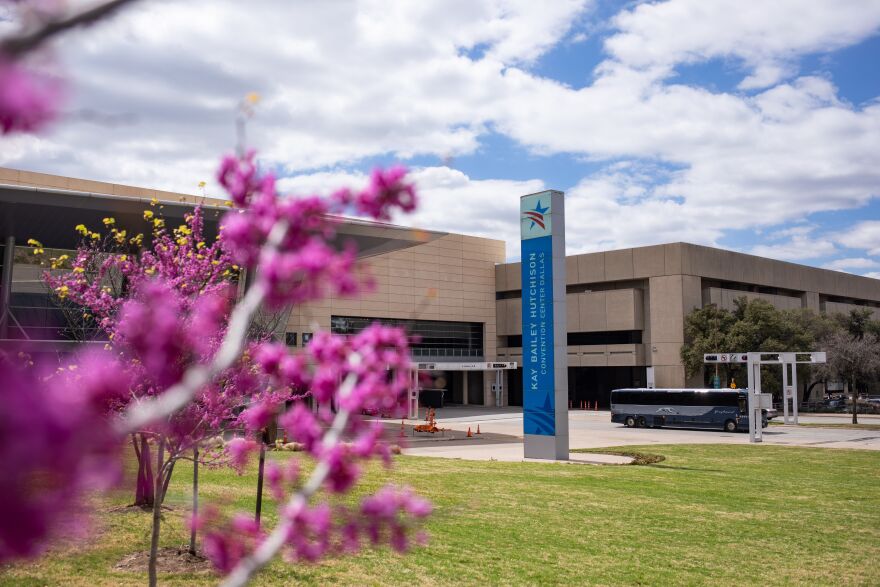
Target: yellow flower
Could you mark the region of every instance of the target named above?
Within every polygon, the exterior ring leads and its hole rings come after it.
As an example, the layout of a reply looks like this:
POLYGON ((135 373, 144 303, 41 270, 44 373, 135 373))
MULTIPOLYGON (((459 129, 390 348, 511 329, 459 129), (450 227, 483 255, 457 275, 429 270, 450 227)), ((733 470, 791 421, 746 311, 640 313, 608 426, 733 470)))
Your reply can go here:
POLYGON ((56 287, 56 291, 59 297, 59 298, 63 299, 67 297, 69 290, 68 286, 64 285, 57 288, 56 287))
POLYGON ((121 255, 120 257, 120 261, 124 262, 127 261, 127 255, 121 255))
POLYGON ((87 227, 83 224, 80 224, 75 227, 76 231, 82 235, 85 236, 87 235, 89 231, 87 227))
POLYGON ((96 232, 92 232, 89 236, 94 240, 96 240, 100 239, 100 234, 96 232))
POLYGON ((27 244, 34 247, 41 247, 43 246, 40 242, 35 239, 32 239, 32 238, 27 240, 27 244))
POLYGON ((103 292, 108 293, 112 292, 111 291, 111 289, 109 286, 106 286, 102 287, 103 292))
POLYGON ((158 200, 156 197, 152 197, 154 198, 151 198, 150 204, 151 206, 155 206, 158 204, 158 200))
POLYGON ((204 241, 201 241, 197 243, 196 247, 197 249, 201 249, 205 247, 206 246, 204 241))
POLYGON ((115 218, 109 217, 105 217, 102 221, 105 226, 109 226, 115 224, 115 218))
POLYGON ((230 207, 230 208, 234 206, 234 203, 230 200, 226 200, 224 203, 225 206, 230 207))
POLYGON ((153 220, 153 223, 154 229, 159 229, 163 228, 165 224, 164 220, 158 218, 153 220))
POLYGON ((155 269, 153 268, 147 268, 144 272, 148 275, 152 275, 155 273, 155 269))
POLYGON ((73 272, 76 273, 84 273, 84 271, 85 271, 83 267, 78 266, 73 268, 73 272))
POLYGON ((144 220, 150 220, 153 218, 154 214, 151 210, 147 210, 143 212, 143 216, 144 220))
POLYGON ((58 262, 61 263, 69 259, 69 255, 65 254, 58 257, 58 262))
POLYGON ((187 244, 187 240, 185 237, 181 237, 176 240, 177 244, 181 246, 185 246, 187 244))
POLYGON ((204 188, 206 186, 206 182, 205 181, 201 181, 198 183, 198 187, 200 188, 204 188))
POLYGON ((221 263, 217 260, 213 260, 212 263, 212 265, 216 266, 220 264, 221 263))

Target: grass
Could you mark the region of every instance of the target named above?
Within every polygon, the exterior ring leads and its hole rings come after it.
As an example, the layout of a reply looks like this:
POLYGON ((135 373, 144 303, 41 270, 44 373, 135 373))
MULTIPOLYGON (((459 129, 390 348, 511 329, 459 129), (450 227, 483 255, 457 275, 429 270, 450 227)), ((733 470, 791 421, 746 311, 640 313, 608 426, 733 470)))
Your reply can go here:
MULTIPOLYGON (((861 423, 857 424, 847 423, 800 423, 797 425, 801 427, 820 428, 850 429, 872 431, 880 431, 880 424, 868 423, 861 423)), ((771 421, 769 425, 778 426, 786 425, 782 421, 778 422, 771 421)))
MULTIPOLYGON (((411 485, 434 502, 436 510, 429 523, 430 545, 403 557, 386 550, 368 550, 354 558, 331 560, 312 566, 276 562, 260 575, 255 585, 304 585, 669 584, 880 585, 880 452, 867 451, 737 445, 627 446, 625 450, 666 456, 662 462, 640 466, 602 466, 462 461, 398 456, 394 470, 371 469, 365 484, 368 490, 390 480, 411 485)), ((40 561, 12 566, 0 572, 0 585, 144 585, 146 574, 116 571, 112 567, 127 554, 148 548, 149 513, 110 511, 131 497, 119 496, 102 502, 94 541, 58 548, 40 561)), ((253 510, 254 470, 241 477, 227 470, 202 471, 202 499, 253 510)), ((189 539, 185 524, 189 472, 183 466, 175 472, 163 534, 164 545, 182 545, 189 539)), ((162 585, 214 585, 216 577, 183 574, 159 576, 162 585)), ((273 522, 273 508, 263 508, 269 523, 273 522)), ((271 458, 291 458, 289 452, 271 458)))

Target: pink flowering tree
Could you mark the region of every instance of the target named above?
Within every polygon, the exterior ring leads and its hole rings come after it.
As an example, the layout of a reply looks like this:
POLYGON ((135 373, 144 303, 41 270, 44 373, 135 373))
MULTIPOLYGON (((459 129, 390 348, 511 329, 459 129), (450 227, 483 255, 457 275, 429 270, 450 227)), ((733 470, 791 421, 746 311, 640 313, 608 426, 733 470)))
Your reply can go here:
MULTIPOLYGON (((76 229, 82 241, 71 261, 64 255, 50 259, 52 270, 44 273, 44 278, 72 324, 87 324, 93 328, 78 328, 76 332, 86 338, 107 339, 106 350, 112 350, 129 365, 130 372, 140 372, 142 383, 112 409, 123 412, 132 402, 161 393, 168 381, 177 377, 191 357, 171 356, 175 349, 169 349, 169 356, 142 356, 139 338, 148 337, 154 328, 173 328, 179 316, 192 316, 195 304, 210 303, 227 305, 234 289, 231 280, 238 272, 218 242, 205 243, 202 211, 199 207, 185 217, 185 222, 172 230, 167 229, 158 201, 144 212, 144 221, 148 224, 146 249, 144 233, 131 234, 111 217, 106 218, 98 231, 80 224, 76 229), (138 315, 144 310, 142 306, 129 305, 127 321, 121 311, 127 301, 145 297, 166 298, 161 315, 138 315), (145 332, 134 331, 132 325, 141 325, 145 332)), ((164 480, 159 498, 160 503, 176 462, 204 440, 221 432, 220 426, 234 417, 233 410, 246 400, 248 390, 235 386, 243 380, 240 375, 224 379, 223 402, 198 401, 173 418, 172 436, 163 437, 164 461, 155 464, 164 480)), ((150 438, 157 439, 162 432, 148 427, 132 435, 132 443, 138 462, 134 506, 153 507, 155 492, 150 438)), ((203 357, 211 353, 222 335, 222 331, 204 332, 198 351, 203 357)))
MULTIPOLYGON (((390 459, 380 428, 359 418, 364 410, 391 413, 401 409, 409 380, 408 340, 402 331, 376 324, 350 339, 320 332, 302 355, 293 356, 274 342, 248 343, 247 334, 251 321, 262 306, 270 309, 317 300, 328 295, 355 295, 364 286, 357 279, 355 249, 336 250, 330 243, 338 214, 353 213, 387 221, 395 209, 410 212, 415 206, 415 193, 401 168, 374 172, 369 187, 360 191, 342 190, 327 198, 279 197, 272 176, 258 173, 253 152, 224 159, 217 177, 235 206, 222 220, 223 231, 213 258, 175 257, 174 247, 199 248, 196 233, 157 235, 171 250, 142 251, 137 260, 119 255, 106 255, 93 282, 77 278, 80 255, 73 262, 73 271, 52 284, 59 296, 77 299, 113 337, 108 349, 71 356, 68 367, 49 376, 42 366, 28 361, 0 361, 0 387, 5 409, 0 412, 0 465, 7 474, 0 484, 0 561, 36 555, 50 537, 82 530, 82 523, 63 524, 79 506, 59 500, 59 492, 71 488, 76 495, 111 482, 120 468, 116 455, 126 436, 147 430, 157 433, 159 455, 166 449, 163 439, 193 437, 201 426, 218 426, 230 413, 229 389, 248 397, 251 405, 240 418, 253 431, 260 429, 277 416, 316 464, 308 477, 301 477, 297 460, 266 469, 270 492, 279 502, 279 522, 270 530, 260 529, 249 515, 225 515, 209 506, 194 522, 205 529, 205 552, 226 577, 224 585, 243 585, 275 556, 283 551, 293 560, 315 560, 327 554, 351 552, 363 544, 387 544, 404 551, 431 506, 407 490, 388 486, 351 508, 330 507, 321 496, 350 492, 362 474, 362 463, 372 458, 390 459), (220 255, 254 273, 253 283, 237 303, 221 278, 195 296, 187 294, 195 276, 214 276, 220 255), (291 389, 308 389, 320 408, 314 412, 299 402, 289 412, 282 409, 291 389), (127 297, 106 296, 104 280, 115 275, 126 275, 127 297), (30 524, 23 528, 15 522, 27 511, 30 524), (63 450, 44 438, 63 438, 63 450)), ((22 33, 0 42, 0 120, 4 133, 34 131, 58 112, 59 86, 28 70, 23 59, 62 31, 98 20, 127 2, 114 0, 74 14, 56 15, 53 3, 41 2, 22 33)), ((244 438, 230 445, 230 456, 240 465, 256 447, 244 438)), ((156 497, 164 491, 162 471, 156 474, 156 497)), ((150 565, 150 584, 156 584, 156 568, 150 565)), ((153 531, 153 548, 158 542, 158 522, 153 531)))
MULTIPOLYGON (((104 350, 114 353, 130 373, 136 374, 138 383, 108 408, 122 414, 134 403, 157 395, 182 374, 188 364, 209 358, 224 335, 225 319, 235 288, 231 281, 238 273, 238 267, 231 263, 219 240, 209 244, 205 242, 203 216, 199 207, 185 217, 184 223, 172 230, 167 227, 156 200, 143 215, 149 226, 147 249, 143 232, 131 235, 112 218, 104 218, 101 233, 82 225, 75 227, 83 239, 69 267, 63 255, 49 260, 55 271, 46 271, 44 278, 69 316, 84 315, 86 320, 71 320, 76 323, 91 322, 108 342, 104 350), (162 331, 171 334, 174 345, 158 349, 145 342, 162 331)), ((241 361, 194 397, 194 401, 159 425, 152 422, 130 436, 138 464, 133 505, 153 509, 153 535, 149 567, 155 567, 161 523, 160 510, 177 462, 183 459, 193 461, 193 510, 198 508, 197 470, 200 463, 222 464, 224 455, 215 450, 199 451, 206 441, 216 437, 237 420, 237 410, 247 403, 261 380, 251 361, 241 361), (156 447, 155 470, 151 447, 156 447)), ((192 532, 189 550, 196 554, 196 531, 192 532)))

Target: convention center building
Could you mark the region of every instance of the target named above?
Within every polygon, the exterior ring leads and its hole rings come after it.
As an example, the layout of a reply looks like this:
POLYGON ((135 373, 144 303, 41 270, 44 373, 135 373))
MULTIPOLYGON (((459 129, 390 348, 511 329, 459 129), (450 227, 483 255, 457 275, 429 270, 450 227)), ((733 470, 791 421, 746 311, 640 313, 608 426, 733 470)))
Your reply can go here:
MULTIPOLYGON (((585 401, 607 406, 611 388, 647 386, 649 377, 657 387, 702 386, 702 377, 687 378, 680 356, 685 317, 691 310, 713 304, 731 310, 737 297, 764 299, 779 309, 806 308, 826 314, 867 307, 880 320, 880 280, 687 243, 681 242, 568 256, 566 260, 569 398, 576 407, 585 401)), ((292 347, 303 347, 319 328, 343 334, 355 333, 375 320, 404 326, 418 338, 413 348, 414 362, 431 377, 429 385, 442 390, 446 403, 512 406, 523 405, 521 365, 522 355, 520 264, 505 262, 510 252, 500 240, 344 218, 336 236, 340 244, 354 241, 377 286, 372 293, 356 299, 331 299, 290 309, 278 324, 277 336, 292 347)), ((114 216, 118 226, 143 231, 143 212, 156 197, 170 226, 198 204, 203 207, 209 232, 216 234, 217 221, 226 208, 220 200, 115 184, 0 168, 0 244, 3 248, 0 287, 0 345, 27 337, 61 348, 71 344, 65 334, 65 322, 40 277, 44 269, 35 264, 26 240, 37 239, 48 249, 74 249, 78 242, 75 225, 99 227, 103 217, 114 216)), ((569 216, 567 232, 577 232, 577 219, 569 216)))

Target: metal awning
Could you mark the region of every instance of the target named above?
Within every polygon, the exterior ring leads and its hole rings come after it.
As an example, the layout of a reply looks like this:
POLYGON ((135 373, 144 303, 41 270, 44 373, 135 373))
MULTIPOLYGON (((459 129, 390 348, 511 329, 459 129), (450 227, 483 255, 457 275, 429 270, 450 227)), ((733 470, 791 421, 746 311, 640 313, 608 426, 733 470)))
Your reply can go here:
MULTIPOLYGON (((30 238, 38 239, 46 248, 75 249, 81 238, 73 228, 81 223, 98 232, 103 229, 102 218, 114 217, 118 228, 127 230, 132 235, 142 231, 148 237, 151 227, 143 218, 144 210, 150 209, 150 199, 52 188, 0 184, 0 238, 15 237, 16 243, 23 244, 30 238)), ((353 218, 338 217, 339 224, 334 242, 341 247, 352 241, 363 258, 407 248, 435 240, 448 233, 423 230, 353 218)), ((207 199, 201 205, 204 212, 206 238, 215 238, 219 220, 229 209, 213 199, 207 199)), ((184 215, 194 209, 195 203, 160 200, 161 212, 170 228, 183 222, 184 215)))

